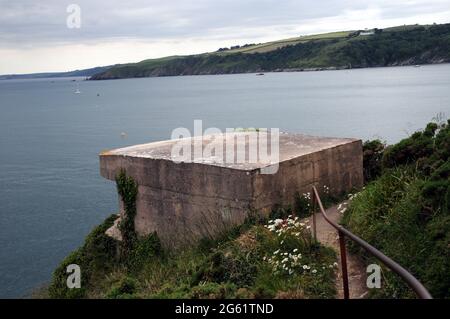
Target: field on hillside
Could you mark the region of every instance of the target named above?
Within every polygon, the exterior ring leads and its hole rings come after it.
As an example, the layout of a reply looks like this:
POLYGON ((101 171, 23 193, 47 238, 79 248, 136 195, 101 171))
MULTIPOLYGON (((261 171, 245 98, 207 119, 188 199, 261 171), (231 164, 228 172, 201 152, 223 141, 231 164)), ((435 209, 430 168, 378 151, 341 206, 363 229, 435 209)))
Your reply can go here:
POLYGON ((286 39, 263 43, 241 48, 229 50, 222 52, 218 52, 218 54, 244 53, 262 53, 271 51, 290 45, 294 45, 299 43, 306 42, 313 40, 324 40, 329 39, 344 38, 348 36, 352 31, 341 31, 339 32, 334 32, 322 34, 301 36, 293 38, 286 39))

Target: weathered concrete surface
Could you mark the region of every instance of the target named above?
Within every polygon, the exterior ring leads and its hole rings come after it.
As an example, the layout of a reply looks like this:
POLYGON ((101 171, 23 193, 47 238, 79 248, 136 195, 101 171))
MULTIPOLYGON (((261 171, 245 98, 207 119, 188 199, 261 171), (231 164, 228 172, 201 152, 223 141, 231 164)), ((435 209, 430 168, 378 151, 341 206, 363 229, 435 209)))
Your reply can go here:
MULTIPOLYGON (((363 182, 362 161, 362 142, 356 139, 330 138, 315 137, 297 134, 279 134, 279 158, 275 164, 262 161, 239 163, 236 160, 240 144, 247 153, 255 134, 245 132, 207 136, 199 143, 205 147, 224 145, 225 139, 235 139, 234 152, 234 162, 221 161, 232 151, 224 148, 224 152, 196 158, 193 162, 176 163, 171 155, 172 147, 181 140, 165 141, 133 146, 100 153, 100 172, 103 177, 113 180, 121 168, 138 183, 137 213, 134 224, 138 234, 143 235, 156 231, 165 247, 177 247, 191 243, 203 237, 214 237, 234 225, 242 223, 251 210, 263 214, 268 214, 275 205, 285 205, 293 203, 295 194, 310 191, 312 185, 327 185, 333 195, 361 187, 363 182), (262 174, 263 170, 278 164, 278 171, 274 174, 262 174)), ((200 137, 183 140, 194 145, 200 137)), ((120 210, 123 215, 123 208, 120 202, 120 210)))

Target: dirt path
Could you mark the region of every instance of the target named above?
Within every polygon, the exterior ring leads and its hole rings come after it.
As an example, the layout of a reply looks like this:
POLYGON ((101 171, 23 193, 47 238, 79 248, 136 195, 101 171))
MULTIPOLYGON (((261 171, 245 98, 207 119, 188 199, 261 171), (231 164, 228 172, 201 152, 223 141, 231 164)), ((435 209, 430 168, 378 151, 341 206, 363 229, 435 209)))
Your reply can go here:
MULTIPOLYGON (((339 249, 339 241, 337 232, 323 217, 321 213, 316 213, 316 222, 317 238, 323 245, 328 246, 334 249, 338 256, 338 263, 339 265, 336 277, 336 286, 338 293, 338 298, 343 299, 343 289, 341 271, 341 267, 339 249)), ((356 255, 350 254, 347 249, 347 262, 349 282, 349 286, 350 298, 353 299, 364 298, 367 294, 368 291, 366 285, 366 267, 360 259, 356 255)), ((333 221, 338 222, 342 216, 341 211, 346 208, 347 202, 344 202, 339 205, 332 206, 326 210, 327 216, 333 221)), ((311 226, 312 226, 312 218, 309 218, 311 226)))

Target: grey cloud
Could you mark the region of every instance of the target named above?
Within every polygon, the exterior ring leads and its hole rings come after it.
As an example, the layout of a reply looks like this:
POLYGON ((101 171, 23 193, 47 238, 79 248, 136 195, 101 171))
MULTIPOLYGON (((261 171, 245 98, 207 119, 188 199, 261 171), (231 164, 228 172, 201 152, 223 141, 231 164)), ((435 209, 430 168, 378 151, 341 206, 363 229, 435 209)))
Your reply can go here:
MULTIPOLYGON (((187 37, 221 36, 217 31, 228 32, 241 29, 241 35, 248 28, 261 28, 261 32, 268 28, 275 28, 286 25, 302 25, 312 20, 343 15, 350 10, 363 10, 371 5, 379 9, 383 18, 399 18, 422 13, 430 13, 448 10, 448 1, 437 0, 397 1, 357 1, 353 0, 336 1, 326 0, 322 1, 264 0, 234 0, 224 1, 201 0, 195 1, 177 0, 155 1, 131 0, 127 1, 111 0, 74 0, 65 2, 60 0, 34 1, 19 0, 13 1, 0 0, 0 47, 33 45, 34 46, 63 43, 106 41, 119 38, 134 38, 146 40, 173 39, 187 37), (67 18, 66 7, 71 3, 79 4, 82 10, 82 28, 76 30, 67 28, 65 23, 67 18)), ((231 33, 222 36, 232 37, 231 33)))

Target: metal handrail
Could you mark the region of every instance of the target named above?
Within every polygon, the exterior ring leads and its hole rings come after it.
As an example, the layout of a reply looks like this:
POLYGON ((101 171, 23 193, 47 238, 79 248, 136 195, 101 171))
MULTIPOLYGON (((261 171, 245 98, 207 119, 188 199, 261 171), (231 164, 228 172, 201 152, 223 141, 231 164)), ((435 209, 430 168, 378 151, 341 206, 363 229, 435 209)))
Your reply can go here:
POLYGON ((340 246, 341 263, 344 293, 344 299, 349 299, 349 292, 346 253, 345 237, 349 237, 351 239, 379 260, 386 266, 400 276, 416 294, 421 299, 432 299, 431 295, 428 291, 416 278, 400 265, 369 244, 340 225, 329 219, 330 218, 326 214, 316 187, 313 185, 313 194, 312 198, 313 202, 313 231, 314 239, 317 239, 316 233, 315 204, 317 202, 321 213, 327 222, 338 231, 340 246))

